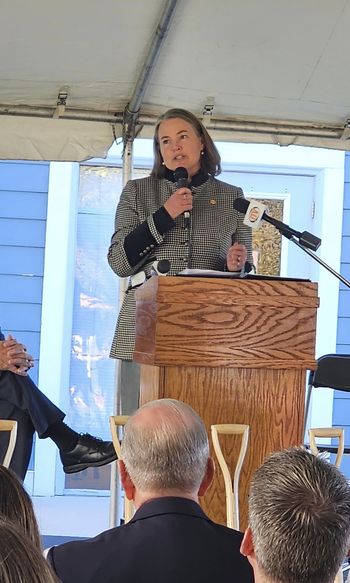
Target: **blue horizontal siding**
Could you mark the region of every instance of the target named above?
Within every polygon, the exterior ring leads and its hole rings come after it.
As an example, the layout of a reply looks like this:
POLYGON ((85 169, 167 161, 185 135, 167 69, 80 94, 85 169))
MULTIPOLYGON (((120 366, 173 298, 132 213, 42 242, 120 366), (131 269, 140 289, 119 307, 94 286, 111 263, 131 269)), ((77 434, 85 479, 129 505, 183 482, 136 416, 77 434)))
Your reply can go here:
POLYGON ((0 247, 0 272, 4 274, 15 275, 29 275, 43 276, 44 262, 44 249, 40 248, 10 247, 0 247))
POLYGON ((340 290, 339 295, 339 302, 338 313, 339 317, 345 317, 350 318, 350 288, 346 289, 340 290))
POLYGON ((43 219, 41 220, 46 220, 47 210, 47 194, 40 192, 23 192, 1 191, 0 189, 0 216, 4 218, 43 219))
POLYGON ((344 263, 350 263, 350 236, 344 236, 343 239, 342 251, 341 256, 341 262, 344 263))
MULTIPOLYGON (((346 279, 350 280, 350 155, 346 152, 345 159, 345 170, 343 226, 342 233, 341 273, 346 279)), ((337 353, 350 354, 350 289, 341 283, 340 285, 338 315, 337 340, 337 344, 336 349, 337 353)), ((343 427, 345 431, 345 444, 350 447, 350 393, 342 391, 335 391, 333 403, 333 425, 343 427)), ((347 477, 350 477, 350 456, 345 454, 341 465, 341 469, 347 477)))
POLYGON ((337 343, 342 344, 349 344, 349 349, 350 347, 350 318, 342 317, 341 316, 338 320, 337 342, 337 343))
POLYGON ((342 460, 340 468, 342 472, 343 472, 345 476, 350 476, 350 455, 344 455, 342 460))
MULTIPOLYGON (((338 423, 333 426, 335 427, 340 427, 344 429, 344 439, 345 445, 346 447, 350 447, 350 426, 348 425, 342 425, 338 423)), ((339 440, 335 438, 331 440, 331 444, 337 445, 339 440)), ((347 406, 350 404, 346 403, 343 405, 347 406)), ((344 472, 343 466, 342 464, 342 469, 344 472)), ((333 464, 334 462, 335 461, 333 457, 333 464)), ((348 458, 348 455, 344 456, 348 458)))
POLYGON ((337 427, 343 427, 344 429, 345 444, 348 446, 350 446, 350 426, 348 425, 340 425, 338 422, 336 426, 337 427))
MULTIPOLYGON (((349 280, 350 278, 350 263, 344 262, 342 262, 341 265, 341 274, 346 278, 349 280)), ((347 289, 349 289, 348 287, 347 289)))
POLYGON ((49 163, 13 162, 0 162, 0 186, 2 191, 37 192, 42 192, 47 193, 48 189, 49 169, 49 163))
MULTIPOLYGON (((41 310, 45 244, 49 163, 10 162, 0 162, 0 323, 5 333, 10 332, 21 342, 27 346, 28 351, 36 359, 36 363, 30 374, 33 381, 38 384, 38 362, 40 342, 41 310)), ((33 468, 33 458, 29 466, 33 468)))
MULTIPOLYGON (((341 269, 340 271, 344 278, 346 278, 349 282, 350 280, 350 263, 342 263, 341 265, 341 269)), ((341 283, 340 284, 340 289, 342 290, 349 289, 345 284, 341 283)))
MULTIPOLYGON (((349 403, 350 398, 349 393, 341 393, 338 391, 334 393, 337 393, 343 395, 342 397, 335 397, 333 407, 333 414, 337 419, 337 426, 344 427, 350 425, 350 421, 348 413, 349 403)), ((350 435, 348 443, 350 444, 350 435)))
POLYGON ((42 292, 43 278, 38 276, 8 275, 0 275, 0 302, 41 303, 42 299, 42 292))
MULTIPOLYGON (((20 341, 22 338, 22 332, 36 332, 40 330, 41 318, 41 304, 25 303, 0 303, 0 321, 3 322, 2 313, 6 314, 6 320, 4 320, 10 324, 12 330, 17 331, 20 341), (20 331, 21 335, 19 335, 20 331)), ((4 327, 2 323, 0 327, 4 327)))
POLYGON ((347 152, 345 155, 345 159, 344 178, 344 182, 346 183, 350 183, 350 170, 349 155, 347 152))
POLYGON ((350 209, 344 209, 343 216, 343 236, 346 237, 350 236, 350 209))
POLYGON ((350 182, 348 182, 344 184, 344 202, 343 207, 344 205, 344 209, 350 209, 350 182))
MULTIPOLYGON (((347 476, 349 476, 350 474, 350 455, 348 454, 344 454, 341 464, 340 468, 343 473, 347 476)), ((345 446, 348 447, 350 446, 350 427, 338 424, 334 426, 337 427, 342 427, 344 430, 344 436, 345 446)), ((331 463, 335 463, 335 456, 332 455, 330 459, 331 463)), ((336 445, 338 444, 338 440, 336 439, 332 439, 332 444, 336 445)))
POLYGON ((46 222, 42 220, 10 219, 0 219, 0 245, 9 246, 44 247, 45 243, 46 222))
MULTIPOLYGON (((21 342, 27 346, 28 351, 37 360, 39 356, 42 294, 44 262, 49 163, 13 162, 0 162, 0 324, 5 334, 10 332, 21 342)), ((38 379, 38 368, 37 363, 30 375, 35 383, 38 379)))
MULTIPOLYGON (((348 342, 347 344, 343 344, 337 343, 336 348, 336 353, 341 354, 350 354, 350 348, 348 342)), ((350 411, 349 414, 350 416, 350 411)))

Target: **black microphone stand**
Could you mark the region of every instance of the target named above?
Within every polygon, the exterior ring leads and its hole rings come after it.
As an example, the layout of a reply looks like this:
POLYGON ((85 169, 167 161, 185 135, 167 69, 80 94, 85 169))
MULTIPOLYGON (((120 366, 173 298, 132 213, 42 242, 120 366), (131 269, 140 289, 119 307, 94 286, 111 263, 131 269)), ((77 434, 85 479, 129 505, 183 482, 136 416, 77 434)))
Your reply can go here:
POLYGON ((280 227, 276 227, 281 233, 284 236, 294 243, 297 246, 310 256, 321 265, 326 269, 333 275, 336 277, 350 289, 350 281, 349 281, 336 271, 320 258, 310 249, 301 243, 297 238, 293 232, 292 234, 290 229, 285 229, 280 227))

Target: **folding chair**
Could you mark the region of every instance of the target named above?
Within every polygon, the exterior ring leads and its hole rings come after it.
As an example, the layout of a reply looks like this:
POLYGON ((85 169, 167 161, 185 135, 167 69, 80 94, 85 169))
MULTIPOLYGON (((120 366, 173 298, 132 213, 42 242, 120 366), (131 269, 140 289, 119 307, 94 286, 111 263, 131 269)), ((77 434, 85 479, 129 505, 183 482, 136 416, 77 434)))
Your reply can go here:
MULTIPOLYGON (((337 451, 331 453, 336 453, 336 459, 334 465, 339 468, 341 463, 344 450, 344 428, 333 427, 335 428, 312 428, 308 430, 310 445, 310 449, 313 454, 316 455, 320 452, 321 448, 329 451, 329 446, 321 446, 316 444, 316 437, 325 438, 338 438, 339 441, 337 451)), ((343 583, 343 568, 341 567, 336 576, 334 583, 343 583)), ((333 445, 332 447, 333 451, 335 448, 333 445)))
POLYGON ((213 447, 223 474, 225 486, 226 498, 227 526, 234 529, 239 530, 239 483, 240 473, 247 449, 249 434, 249 426, 241 424, 220 424, 211 426, 211 430, 213 447), (241 446, 234 473, 233 481, 228 466, 225 459, 220 445, 219 434, 224 435, 241 435, 241 446))
POLYGON ((7 468, 9 467, 15 447, 16 443, 17 433, 17 421, 11 420, 0 420, 0 431, 10 432, 9 441, 8 445, 2 464, 7 468))
MULTIPOLYGON (((317 366, 316 370, 310 372, 307 393, 304 424, 304 432, 306 428, 312 392, 314 388, 320 388, 324 387, 346 392, 350 392, 350 354, 327 354, 317 359, 317 366)), ((328 451, 331 453, 337 453, 338 448, 331 445, 318 445, 319 451, 328 451)), ((350 446, 344 446, 344 454, 350 454, 350 446)))
MULTIPOLYGON (((340 466, 344 451, 344 428, 333 427, 335 428, 312 428, 308 430, 310 445, 310 449, 313 454, 316 455, 320 452, 320 448, 323 447, 328 450, 328 446, 321 446, 316 444, 316 437, 325 438, 339 438, 339 443, 336 454, 336 459, 334 465, 339 468, 340 466)), ((334 446, 331 447, 334 448, 334 446)))
MULTIPOLYGON (((121 457, 121 442, 119 438, 118 432, 126 423, 129 417, 125 415, 118 416, 110 416, 110 425, 112 437, 113 444, 119 460, 121 457)), ((126 498, 124 493, 124 520, 126 524, 131 519, 135 512, 134 507, 132 502, 126 498)))

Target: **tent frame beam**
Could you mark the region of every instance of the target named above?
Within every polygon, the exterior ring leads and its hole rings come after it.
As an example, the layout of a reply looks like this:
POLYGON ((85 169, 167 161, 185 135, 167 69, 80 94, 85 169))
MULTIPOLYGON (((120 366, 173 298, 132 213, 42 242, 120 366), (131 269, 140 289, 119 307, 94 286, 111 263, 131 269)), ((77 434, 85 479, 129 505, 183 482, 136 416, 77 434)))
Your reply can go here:
POLYGON ((167 0, 162 14, 152 39, 148 54, 142 67, 141 72, 137 81, 131 98, 124 111, 123 128, 123 136, 124 144, 130 140, 133 141, 135 137, 137 120, 144 96, 147 89, 157 60, 166 37, 170 28, 171 22, 178 0, 167 0))
MULTIPOLYGON (((348 139, 350 123, 347 119, 343 125, 332 125, 307 122, 296 122, 281 120, 272 121, 264 119, 244 118, 221 119, 211 116, 206 124, 209 131, 230 132, 234 131, 246 133, 293 136, 306 136, 318 138, 327 138, 341 140, 348 139)), ((65 119, 115 124, 124 124, 124 112, 111 113, 103 111, 66 108, 60 119, 65 119)), ((0 115, 48 118, 52 118, 56 107, 37 107, 33 106, 0 104, 0 115)), ((137 121, 140 126, 155 126, 158 116, 150 114, 138 114, 137 121)))

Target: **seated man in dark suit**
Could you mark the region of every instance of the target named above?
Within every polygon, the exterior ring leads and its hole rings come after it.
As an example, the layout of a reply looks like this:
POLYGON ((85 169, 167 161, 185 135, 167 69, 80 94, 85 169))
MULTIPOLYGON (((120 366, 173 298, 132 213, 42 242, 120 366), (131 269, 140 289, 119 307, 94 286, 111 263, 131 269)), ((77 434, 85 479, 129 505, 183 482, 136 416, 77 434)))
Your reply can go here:
POLYGON ((336 467, 300 448, 292 448, 271 455, 256 472, 252 479, 249 498, 249 527, 245 533, 241 549, 254 569, 255 583, 334 583, 335 577, 348 551, 350 540, 350 488, 346 479, 336 467))
MULTIPOLYGON (((18 422, 17 440, 10 466, 20 479, 24 481, 30 458, 34 431, 37 431, 39 438, 50 438, 55 442, 59 449, 64 471, 68 473, 78 472, 89 467, 101 466, 116 459, 115 451, 112 443, 103 441, 88 434, 80 435, 63 422, 65 414, 59 409, 40 391, 27 374, 34 363, 33 359, 27 352, 25 346, 19 343, 11 336, 5 340, 0 327, 0 419, 12 419, 18 422)), ((0 432, 0 464, 3 459, 7 448, 8 436, 5 432, 0 432)))
POLYGON ((107 531, 92 539, 84 541, 73 541, 49 549, 48 559, 63 583, 113 583, 120 581, 151 583, 252 583, 252 572, 248 561, 240 555, 239 549, 242 539, 241 533, 213 522, 205 515, 198 503, 198 497, 204 495, 211 483, 214 472, 214 464, 209 455, 209 446, 205 426, 200 418, 191 407, 179 401, 164 399, 147 403, 132 415, 126 424, 122 444, 122 458, 118 463, 122 483, 127 497, 134 502, 136 513, 131 521, 124 525, 107 531))

